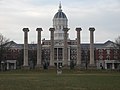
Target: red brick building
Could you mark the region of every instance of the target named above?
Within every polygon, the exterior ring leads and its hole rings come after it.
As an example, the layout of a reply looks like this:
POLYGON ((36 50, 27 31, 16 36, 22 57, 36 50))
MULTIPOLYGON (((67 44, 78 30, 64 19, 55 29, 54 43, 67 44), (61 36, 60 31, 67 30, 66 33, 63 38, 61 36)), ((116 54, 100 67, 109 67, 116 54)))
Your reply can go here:
MULTIPOLYGON (((112 41, 108 41, 104 43, 96 43, 94 44, 95 60, 96 65, 98 69, 104 68, 105 69, 115 69, 119 68, 120 62, 119 54, 119 50, 114 48, 113 42, 112 41)), ((15 69, 20 68, 23 64, 23 44, 18 44, 12 41, 11 42, 10 41, 11 45, 10 49, 8 49, 8 50, 4 55, 4 60, 1 61, 1 68, 4 64, 5 62, 6 68, 7 69, 15 69)), ((81 58, 83 66, 86 68, 89 63, 89 57, 90 59, 89 50, 89 45, 88 43, 84 43, 82 44, 81 45, 81 57, 83 58, 81 58)), ((36 44, 29 44, 29 64, 32 68, 33 67, 36 65, 36 56, 37 58, 36 53, 37 53, 36 48, 37 47, 36 44)), ((49 65, 50 55, 50 48, 45 48, 44 45, 49 45, 49 43, 43 41, 42 46, 42 62, 46 61, 49 65)), ((71 46, 70 53, 70 61, 73 61, 75 65, 76 63, 77 55, 76 48, 72 48, 71 46)), ((62 50, 59 54, 59 58, 62 59, 62 50)), ((76 42, 73 41, 69 42, 71 45, 76 44, 74 43, 76 42)), ((57 54, 55 50, 55 59, 57 58, 57 54)))

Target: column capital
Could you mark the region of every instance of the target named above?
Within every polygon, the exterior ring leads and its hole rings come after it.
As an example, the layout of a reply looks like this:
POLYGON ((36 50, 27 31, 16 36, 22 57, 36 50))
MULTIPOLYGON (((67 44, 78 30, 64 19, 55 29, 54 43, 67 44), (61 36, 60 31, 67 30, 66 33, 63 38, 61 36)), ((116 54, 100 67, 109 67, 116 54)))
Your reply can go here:
POLYGON ((42 28, 37 28, 36 31, 43 31, 42 28))
POLYGON ((55 31, 55 28, 49 28, 49 31, 55 31))
POLYGON ((95 28, 94 27, 90 27, 89 30, 90 31, 95 31, 95 28))
POLYGON ((29 28, 23 28, 24 33, 25 32, 29 32, 29 28))
POLYGON ((66 31, 67 32, 71 29, 69 28, 63 28, 64 33, 66 31))
POLYGON ((80 28, 76 28, 76 31, 82 31, 82 29, 80 28))

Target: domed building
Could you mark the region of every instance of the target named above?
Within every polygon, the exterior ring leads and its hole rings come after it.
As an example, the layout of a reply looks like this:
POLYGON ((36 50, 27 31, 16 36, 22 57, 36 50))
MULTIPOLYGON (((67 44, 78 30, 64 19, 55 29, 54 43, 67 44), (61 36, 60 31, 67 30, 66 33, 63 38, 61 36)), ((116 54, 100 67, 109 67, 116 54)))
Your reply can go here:
MULTIPOLYGON (((63 66, 63 67, 72 68, 76 67, 79 68, 86 68, 84 69, 91 68, 95 68, 102 69, 100 68, 109 69, 116 69, 120 66, 119 55, 119 50, 114 50, 113 44, 115 44, 111 41, 108 41, 104 43, 94 43, 94 33, 92 33, 96 30, 92 27, 89 28, 90 34, 90 43, 82 43, 81 45, 81 39, 80 34, 82 29, 79 27, 75 29, 76 34, 77 34, 74 40, 69 39, 69 31, 70 29, 68 27, 68 19, 66 15, 62 10, 62 8, 61 4, 59 4, 59 8, 56 14, 54 15, 53 20, 53 27, 49 29, 50 33, 50 40, 42 39, 42 44, 41 41, 41 34, 42 28, 37 28, 36 30, 38 33, 38 40, 37 44, 28 44, 27 32, 29 32, 29 29, 27 28, 23 28, 24 34, 24 44, 18 44, 13 41, 12 41, 9 43, 11 46, 9 50, 3 55, 4 60, 1 60, 1 66, 4 70, 5 66, 7 70, 11 69, 15 69, 22 66, 27 67, 43 67, 45 68, 63 66)), ((6 47, 9 46, 8 44, 6 47)))
POLYGON ((63 11, 62 13, 61 5, 60 3, 58 12, 54 15, 53 22, 53 28, 55 28, 54 37, 55 40, 63 40, 64 38, 64 33, 63 28, 68 28, 68 20, 65 14, 64 13, 63 11))
POLYGON ((70 40, 69 37, 68 29, 69 31, 68 24, 68 20, 66 14, 62 11, 62 7, 60 2, 58 12, 54 15, 53 20, 53 28, 55 29, 54 32, 54 42, 53 40, 54 44, 53 46, 54 48, 54 57, 53 55, 54 60, 50 60, 51 56, 50 54, 52 53, 51 50, 51 40, 47 40, 43 39, 42 42, 42 58, 43 62, 45 62, 46 64, 46 62, 51 66, 56 66, 57 64, 63 66, 70 66, 71 60, 73 64, 76 64, 77 63, 76 59, 77 61, 77 40, 70 40), (67 47, 65 48, 65 38, 66 36, 66 41, 67 47), (65 57, 66 55, 66 59, 65 61, 65 57), (65 32, 64 30, 65 28, 65 32), (66 52, 65 50, 66 48, 66 52))
POLYGON ((120 63, 118 60, 117 62, 115 58, 119 56, 112 56, 114 55, 109 52, 113 52, 114 54, 114 50, 110 48, 113 48, 113 44, 115 44, 111 41, 108 41, 104 43, 94 43, 94 38, 93 31, 94 33, 94 28, 89 28, 90 34, 90 43, 82 43, 81 45, 80 34, 81 28, 76 28, 75 31, 77 35, 74 40, 70 40, 68 30, 69 32, 68 23, 68 19, 66 15, 62 10, 62 8, 61 4, 59 4, 59 8, 57 13, 54 15, 53 20, 53 28, 55 29, 54 32, 54 36, 50 35, 52 36, 50 37, 54 37, 54 39, 48 40, 43 39, 42 42, 42 62, 48 63, 49 66, 53 66, 60 65, 64 67, 65 66, 71 67, 86 68, 91 68, 90 64, 91 65, 94 65, 91 67, 95 68, 94 67, 99 69, 103 68, 108 69, 116 69, 120 63), (50 40, 53 40, 53 46, 52 48, 55 50, 51 50, 51 45, 52 41, 50 40), (53 55, 53 58, 51 58, 51 55, 53 55), (115 61, 116 61, 116 63, 112 63, 115 61), (66 42, 65 40, 66 37, 66 42))

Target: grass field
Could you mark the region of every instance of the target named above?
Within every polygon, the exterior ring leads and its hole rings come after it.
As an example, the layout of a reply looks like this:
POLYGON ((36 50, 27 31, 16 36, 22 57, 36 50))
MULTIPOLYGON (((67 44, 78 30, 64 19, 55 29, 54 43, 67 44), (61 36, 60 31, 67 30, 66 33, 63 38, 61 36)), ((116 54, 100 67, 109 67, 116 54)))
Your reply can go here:
POLYGON ((120 73, 118 72, 105 72, 99 71, 95 72, 83 71, 63 71, 63 74, 57 76, 55 70, 49 71, 50 70, 40 71, 25 71, 17 70, 19 71, 14 71, 0 72, 0 90, 120 90, 120 73))

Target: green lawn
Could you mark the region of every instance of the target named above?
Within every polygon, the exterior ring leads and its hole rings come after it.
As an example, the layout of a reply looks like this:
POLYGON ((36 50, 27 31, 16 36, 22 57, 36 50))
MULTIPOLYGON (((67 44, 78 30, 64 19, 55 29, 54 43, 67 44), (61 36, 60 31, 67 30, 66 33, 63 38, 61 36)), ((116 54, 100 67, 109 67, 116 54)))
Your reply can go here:
POLYGON ((53 69, 52 71, 14 71, 0 72, 0 90, 120 90, 120 73, 116 72, 94 72, 76 71, 63 71, 63 74, 59 75, 56 75, 56 73, 53 69))

